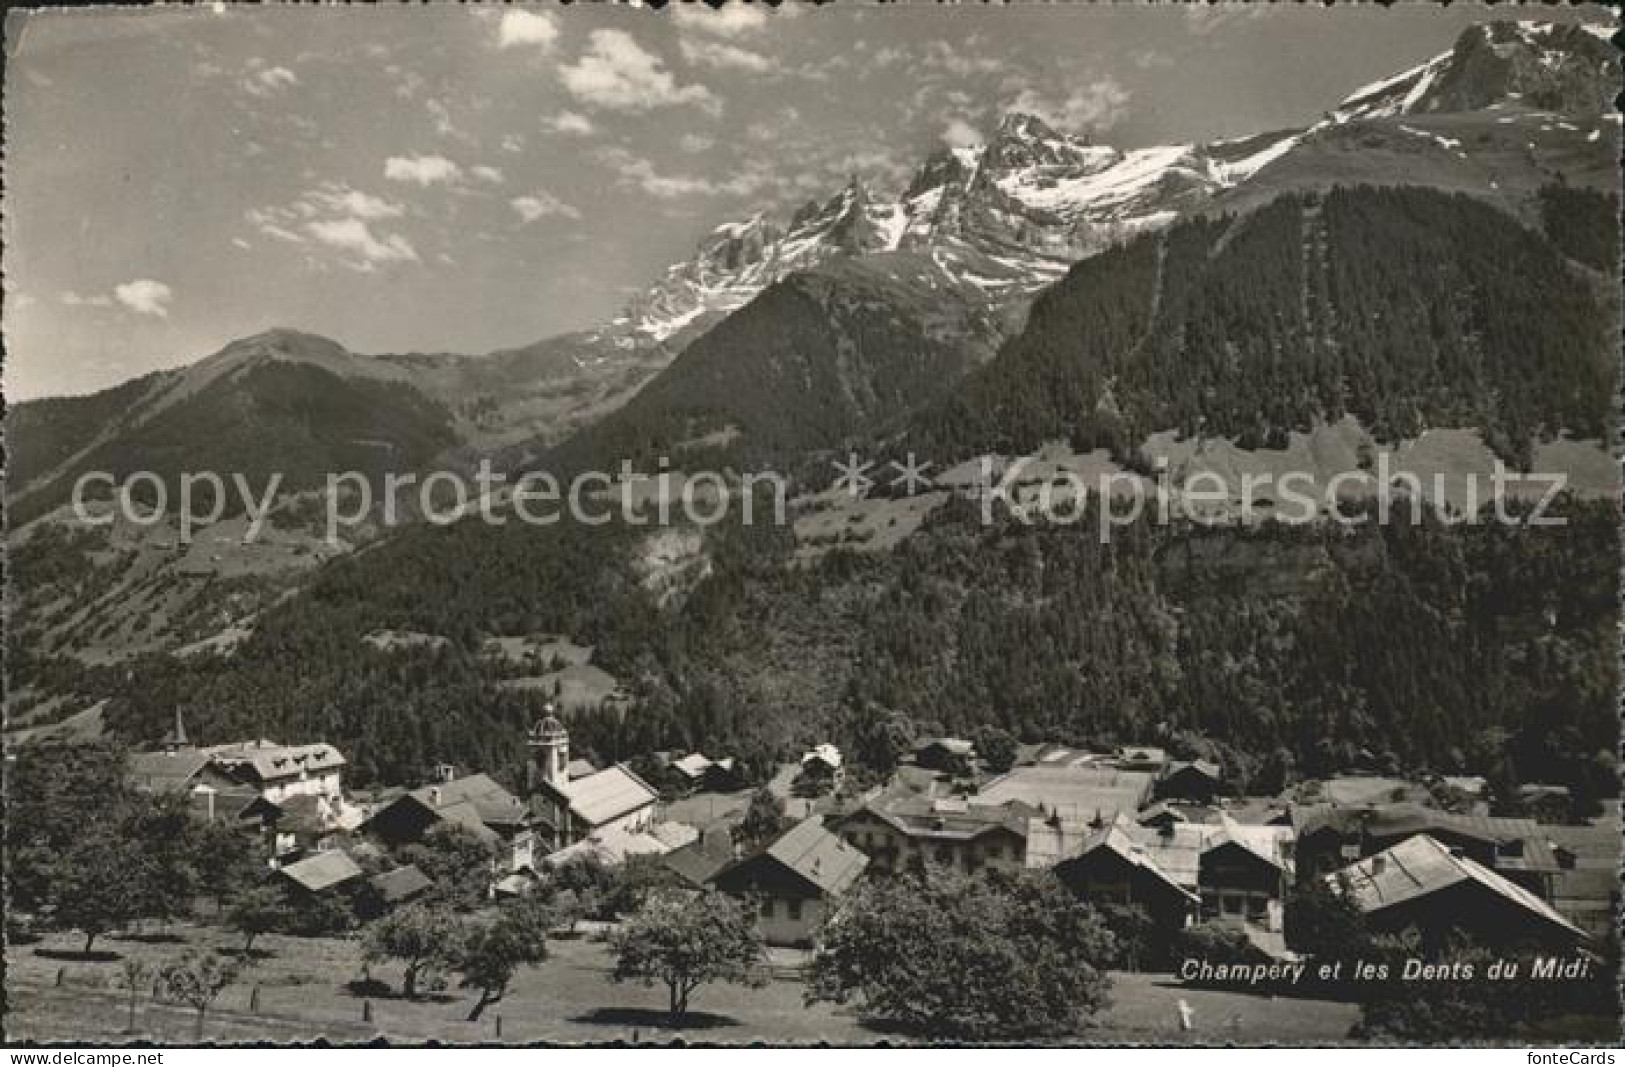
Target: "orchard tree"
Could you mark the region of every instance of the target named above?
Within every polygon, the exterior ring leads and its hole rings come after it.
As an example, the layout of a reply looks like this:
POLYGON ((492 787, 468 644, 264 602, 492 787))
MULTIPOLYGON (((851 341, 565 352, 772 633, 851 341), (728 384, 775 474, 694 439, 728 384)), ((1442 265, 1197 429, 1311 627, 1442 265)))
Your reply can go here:
POLYGON ((456 962, 463 935, 463 924, 447 905, 423 902, 399 909, 373 923, 367 930, 363 943, 365 959, 370 963, 396 959, 404 964, 403 995, 408 999, 416 999, 420 978, 444 966, 450 966, 456 962))
POLYGON ((64 928, 77 930, 84 935, 83 953, 90 953, 98 936, 123 928, 145 915, 144 908, 149 902, 145 879, 131 874, 140 871, 144 862, 138 842, 132 842, 116 826, 93 826, 52 864, 51 913, 53 920, 64 928))
POLYGON ((278 886, 267 882, 241 889, 227 906, 226 921, 230 928, 244 935, 243 956, 251 953, 255 939, 261 934, 287 930, 294 925, 295 916, 284 891, 278 886))
POLYGON ((1079 902, 1049 874, 1025 874, 1003 881, 933 869, 920 878, 906 877, 861 884, 826 921, 808 971, 807 1002, 859 1003, 867 1014, 933 1034, 978 1041, 1070 1034, 1106 1003, 1109 981, 1104 972, 1118 951, 1113 936, 1092 908, 1079 902))
POLYGON ((207 1011, 222 992, 236 981, 241 972, 240 964, 211 951, 196 948, 179 960, 166 965, 158 971, 157 986, 163 999, 192 1007, 195 1013, 195 1041, 202 1042, 207 1011))
POLYGON ((461 976, 461 987, 478 991, 479 997, 468 1016, 468 1021, 477 1021, 489 1005, 503 999, 514 976, 521 967, 535 966, 548 956, 545 937, 528 911, 503 913, 493 921, 473 927, 462 940, 455 965, 461 976))
POLYGON ((646 986, 664 985, 668 993, 668 1015, 671 1026, 680 1027, 687 1013, 693 992, 705 985, 719 982, 759 988, 767 983, 765 944, 753 918, 739 902, 714 890, 693 896, 676 893, 655 893, 624 924, 612 941, 616 962, 610 978, 616 982, 634 981, 646 986))

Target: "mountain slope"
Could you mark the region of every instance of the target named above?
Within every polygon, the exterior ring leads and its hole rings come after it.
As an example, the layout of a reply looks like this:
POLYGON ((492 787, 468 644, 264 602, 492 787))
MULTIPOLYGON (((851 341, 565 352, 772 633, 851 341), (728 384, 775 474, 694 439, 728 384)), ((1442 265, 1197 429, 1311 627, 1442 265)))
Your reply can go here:
POLYGON ((1617 303, 1544 236, 1471 199, 1422 189, 1340 189, 1324 197, 1285 196, 1246 216, 1193 220, 1085 261, 1035 303, 1024 331, 960 388, 914 420, 907 444, 950 459, 988 452, 1025 452, 1053 439, 1128 456, 1154 432, 1235 437, 1243 448, 1284 441, 1286 433, 1354 414, 1379 440, 1396 441, 1436 426, 1478 427, 1502 454, 1527 459, 1532 440, 1566 433, 1600 440, 1606 433, 1615 374, 1610 338, 1617 327, 1617 303))
POLYGON ((612 471, 626 458, 638 469, 655 470, 664 456, 675 466, 712 461, 762 461, 835 445, 936 396, 994 352, 1005 324, 986 307, 980 291, 948 274, 934 257, 910 253, 888 253, 836 260, 779 281, 692 344, 629 403, 546 456, 546 466, 557 474, 589 467, 612 471))

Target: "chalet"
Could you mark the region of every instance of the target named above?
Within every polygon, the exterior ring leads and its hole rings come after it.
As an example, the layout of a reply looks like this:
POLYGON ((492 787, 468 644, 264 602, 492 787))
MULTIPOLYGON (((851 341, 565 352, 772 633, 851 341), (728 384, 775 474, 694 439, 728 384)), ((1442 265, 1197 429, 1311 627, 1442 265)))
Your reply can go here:
POLYGON ((1120 770, 1140 772, 1156 776, 1162 775, 1169 765, 1167 753, 1162 748, 1147 746, 1127 746, 1117 749, 1113 761, 1120 770))
POLYGON ((1097 821, 1101 825, 1112 823, 1118 813, 1133 815, 1150 799, 1154 779, 1150 773, 1122 770, 1097 763, 1042 763, 1018 768, 987 782, 972 799, 979 804, 997 806, 1016 801, 1072 821, 1097 821))
POLYGON ((838 789, 844 780, 844 761, 841 753, 837 747, 824 742, 801 756, 800 765, 801 775, 803 779, 821 788, 838 789))
POLYGON ((1291 831, 1290 827, 1243 824, 1223 816, 1217 824, 1171 823, 1157 827, 1143 827, 1123 819, 1118 825, 1171 880, 1200 898, 1203 919, 1235 922, 1252 932, 1277 933, 1282 929, 1287 882, 1291 869, 1291 831))
POLYGON ((415 865, 408 864, 372 876, 368 881, 379 903, 386 908, 401 906, 419 898, 433 886, 432 880, 415 865))
POLYGON ((1373 930, 1396 933, 1415 926, 1431 947, 1443 947, 1452 931, 1466 932, 1481 944, 1504 948, 1532 945, 1551 950, 1569 951, 1586 943, 1586 934, 1539 897, 1428 835, 1422 833, 1326 877, 1335 890, 1347 893, 1365 914, 1373 930))
POLYGON ((763 936, 771 946, 810 946, 815 932, 836 901, 850 888, 868 866, 869 858, 826 829, 818 816, 802 821, 762 852, 731 863, 714 876, 711 883, 725 893, 757 902, 763 936))
POLYGON ((238 818, 256 823, 272 843, 272 856, 286 857, 327 849, 337 839, 360 824, 360 810, 346 805, 329 796, 298 794, 275 803, 256 793, 240 811, 238 818))
POLYGON ((1199 821, 1190 819, 1181 808, 1165 802, 1154 804, 1139 813, 1135 821, 1141 826, 1160 830, 1175 824, 1199 821))
POLYGON ((531 867, 534 861, 534 838, 525 804, 484 773, 420 787, 400 796, 373 812, 365 828, 391 848, 419 841, 434 825, 455 825, 498 848, 497 874, 531 867))
POLYGON ((744 770, 736 757, 729 756, 714 760, 707 771, 703 785, 706 790, 717 792, 735 792, 745 787, 744 770))
POLYGON ((254 788, 268 801, 276 804, 294 795, 319 795, 342 799, 342 773, 346 759, 332 746, 325 743, 291 746, 263 740, 217 746, 204 749, 212 764, 233 781, 254 788))
POLYGON ((635 856, 663 856, 696 840, 699 832, 686 824, 671 822, 658 822, 639 829, 629 829, 614 825, 594 831, 577 841, 545 857, 541 862, 545 870, 555 870, 569 863, 592 860, 605 867, 619 867, 635 856))
POLYGON ((1457 814, 1414 804, 1392 804, 1363 807, 1293 807, 1293 822, 1297 835, 1296 857, 1301 879, 1323 875, 1421 834, 1425 834, 1547 899, 1551 896, 1551 878, 1561 867, 1545 829, 1533 820, 1457 814))
POLYGON ((915 764, 920 767, 943 773, 961 773, 969 768, 976 755, 975 747, 970 741, 958 738, 942 737, 928 740, 916 747, 913 754, 915 764))
POLYGON ((362 868, 343 850, 333 850, 316 854, 279 868, 278 875, 294 894, 324 895, 345 889, 364 877, 362 868))
POLYGON ((1178 761, 1169 764, 1164 775, 1156 784, 1156 796, 1166 800, 1176 800, 1205 805, 1212 804, 1217 796, 1221 794, 1224 786, 1221 769, 1216 763, 1204 760, 1178 761))
POLYGON ((833 828, 842 839, 868 856, 877 872, 891 873, 932 863, 969 873, 991 868, 1014 872, 1026 866, 1027 821, 1039 812, 1022 803, 991 805, 909 794, 873 800, 840 819, 833 828))
POLYGON ((1292 871, 1290 828, 1240 824, 1226 818, 1206 840, 1199 861, 1198 887, 1205 917, 1238 923, 1276 933, 1283 929, 1284 902, 1292 871))
POLYGON ((1120 825, 1115 824, 1095 831, 1077 853, 1054 866, 1055 876, 1080 898, 1096 904, 1136 905, 1144 908, 1158 929, 1167 935, 1185 928, 1200 908, 1200 897, 1160 868, 1153 857, 1120 825))
POLYGON ((530 731, 527 742, 533 751, 529 815, 548 851, 563 849, 594 834, 612 830, 636 834, 656 821, 660 794, 622 763, 573 780, 567 775, 570 762, 568 734, 558 719, 549 714, 530 731))
POLYGON ((681 784, 684 789, 696 790, 703 784, 708 773, 713 766, 713 761, 701 753, 695 752, 669 762, 668 769, 671 779, 681 784))
POLYGON ((727 829, 717 829, 704 831, 692 841, 666 854, 662 859, 663 866, 673 873, 680 884, 690 889, 701 890, 725 867, 741 857, 727 829))

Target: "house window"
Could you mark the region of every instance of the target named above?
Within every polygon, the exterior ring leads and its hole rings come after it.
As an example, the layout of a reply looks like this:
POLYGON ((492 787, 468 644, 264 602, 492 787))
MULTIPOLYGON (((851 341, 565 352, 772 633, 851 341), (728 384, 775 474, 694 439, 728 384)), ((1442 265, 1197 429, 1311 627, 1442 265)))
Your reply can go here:
POLYGON ((766 898, 762 900, 761 909, 761 914, 764 919, 772 919, 774 916, 774 902, 772 898, 766 898))
POLYGON ((793 899, 787 902, 787 916, 790 921, 795 922, 801 921, 802 917, 802 906, 803 902, 799 899, 793 899))

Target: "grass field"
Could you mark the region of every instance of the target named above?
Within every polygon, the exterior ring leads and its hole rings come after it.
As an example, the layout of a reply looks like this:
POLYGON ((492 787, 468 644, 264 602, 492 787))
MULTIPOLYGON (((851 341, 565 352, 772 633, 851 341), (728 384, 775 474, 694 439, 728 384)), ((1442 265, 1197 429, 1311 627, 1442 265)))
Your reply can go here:
MULTIPOLYGON (((868 1025, 848 1009, 804 1005, 793 956, 775 957, 775 979, 765 988, 705 987, 695 997, 689 1026, 680 1032, 664 1028, 664 990, 609 982, 609 956, 603 943, 582 939, 555 940, 548 962, 520 974, 508 995, 475 1024, 465 1020, 474 999, 455 987, 411 1003, 389 995, 363 996, 351 987, 364 973, 358 944, 353 940, 267 937, 256 943, 257 962, 243 981, 224 992, 206 1019, 205 1042, 362 1042, 378 1037, 397 1043, 594 1043, 623 1041, 806 1044, 824 1042, 841 1045, 908 1042, 911 1038, 868 1025)), ((207 928, 178 927, 167 936, 99 941, 95 959, 79 958, 77 937, 59 936, 8 947, 6 1036, 10 1042, 127 1043, 128 995, 119 987, 121 956, 138 955, 157 965, 198 944, 235 949, 238 939, 207 928)), ((1181 987, 1169 976, 1117 974, 1112 1005, 1078 1040, 1091 1043, 1219 1044, 1330 1043, 1343 1040, 1357 1013, 1351 1005, 1309 1000, 1287 1000, 1181 987), (1192 1011, 1193 1029, 1181 1031, 1178 1007, 1183 999, 1192 1011)), ((173 1045, 192 1042, 193 1012, 141 999, 133 1039, 173 1045)), ((372 976, 398 989, 398 968, 386 965, 372 976)))

